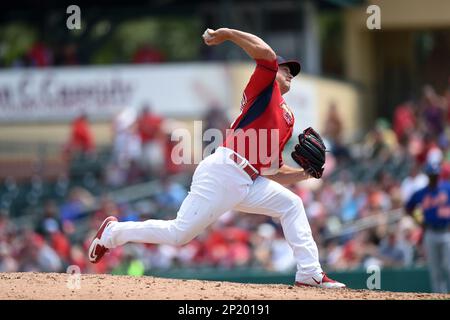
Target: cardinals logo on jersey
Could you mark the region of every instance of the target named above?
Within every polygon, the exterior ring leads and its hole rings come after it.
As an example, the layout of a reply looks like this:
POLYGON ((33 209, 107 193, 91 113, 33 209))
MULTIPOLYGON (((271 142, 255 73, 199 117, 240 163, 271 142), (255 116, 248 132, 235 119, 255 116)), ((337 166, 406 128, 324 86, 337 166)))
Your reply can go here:
POLYGON ((241 102, 241 103, 240 109, 241 113, 247 103, 247 98, 244 92, 241 102))
POLYGON ((292 126, 294 122, 294 117, 292 112, 286 104, 284 101, 280 106, 283 110, 283 116, 285 120, 289 126, 292 126))

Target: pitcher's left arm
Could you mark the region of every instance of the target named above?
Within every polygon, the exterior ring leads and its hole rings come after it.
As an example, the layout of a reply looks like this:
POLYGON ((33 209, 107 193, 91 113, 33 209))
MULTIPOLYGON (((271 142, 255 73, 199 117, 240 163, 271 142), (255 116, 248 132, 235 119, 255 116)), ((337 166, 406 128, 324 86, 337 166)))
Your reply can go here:
POLYGON ((265 177, 277 182, 283 185, 287 185, 294 184, 301 181, 311 178, 311 177, 304 169, 300 168, 294 168, 287 165, 283 164, 278 170, 275 174, 269 175, 265 175, 265 177))

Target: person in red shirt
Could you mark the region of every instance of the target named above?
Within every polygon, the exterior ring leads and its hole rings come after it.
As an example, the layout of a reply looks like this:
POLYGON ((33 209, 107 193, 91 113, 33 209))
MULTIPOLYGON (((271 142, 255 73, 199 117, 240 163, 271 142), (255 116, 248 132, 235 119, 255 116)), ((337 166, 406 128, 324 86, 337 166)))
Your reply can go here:
POLYGON ((71 127, 71 132, 69 141, 65 148, 65 153, 66 157, 70 157, 75 154, 91 154, 94 152, 95 148, 94 138, 92 133, 90 127, 88 120, 87 115, 83 113, 74 120, 71 127))
POLYGON ((32 66, 39 67, 47 67, 53 64, 53 53, 45 44, 41 42, 38 42, 34 44, 33 45, 28 53, 28 58, 30 61, 32 66))
POLYGON ((149 171, 153 175, 157 175, 159 176, 164 175, 166 163, 166 150, 167 140, 162 128, 163 118, 153 113, 149 106, 144 106, 140 115, 137 121, 138 132, 141 139, 142 149, 142 158, 141 165, 142 169, 149 171))
POLYGON ((416 127, 416 119, 414 114, 413 105, 411 101, 403 103, 397 106, 394 113, 393 128, 398 140, 401 144, 405 145, 410 134, 416 127))
POLYGON ((323 288, 343 288, 345 285, 331 279, 323 272, 319 260, 318 248, 313 238, 302 200, 282 184, 289 185, 311 177, 302 169, 288 166, 282 160, 282 150, 293 133, 294 117, 282 96, 289 91, 291 81, 301 70, 300 62, 286 60, 276 54, 270 46, 257 36, 237 30, 223 28, 216 30, 207 29, 202 37, 207 46, 218 45, 226 41, 230 41, 242 48, 256 63, 256 68, 245 89, 241 105, 241 113, 232 124, 225 142, 210 155, 201 161, 194 172, 190 191, 178 211, 176 219, 170 220, 149 220, 141 222, 118 222, 116 217, 111 216, 105 219, 91 243, 88 254, 92 263, 98 263, 107 251, 130 242, 181 245, 188 243, 226 212, 230 210, 265 215, 280 219, 284 235, 292 250, 298 266, 294 284, 301 286, 315 286, 323 288))
POLYGON ((164 61, 165 60, 164 56, 161 51, 157 49, 152 47, 148 44, 145 44, 137 50, 133 56, 133 63, 159 63, 164 61))
POLYGON ((144 106, 139 117, 137 121, 139 134, 141 138, 142 143, 145 144, 154 140, 158 138, 161 134, 161 126, 163 119, 157 115, 152 112, 150 106, 144 106))

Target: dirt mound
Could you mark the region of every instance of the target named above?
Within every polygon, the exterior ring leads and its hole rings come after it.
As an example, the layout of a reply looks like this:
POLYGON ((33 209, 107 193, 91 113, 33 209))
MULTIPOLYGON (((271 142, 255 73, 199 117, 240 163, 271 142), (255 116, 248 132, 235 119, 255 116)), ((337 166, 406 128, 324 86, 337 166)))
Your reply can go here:
POLYGON ((255 299, 264 300, 273 299, 278 300, 323 299, 450 299, 450 294, 400 293, 377 291, 344 289, 340 290, 329 290, 314 288, 302 288, 285 285, 251 284, 246 284, 226 282, 190 280, 180 280, 151 277, 139 277, 85 274, 81 275, 77 278, 68 274, 42 273, 0 273, 0 299, 55 299, 59 300, 70 299, 90 299, 115 300, 138 299, 161 300, 194 300, 225 299, 242 300, 255 299))

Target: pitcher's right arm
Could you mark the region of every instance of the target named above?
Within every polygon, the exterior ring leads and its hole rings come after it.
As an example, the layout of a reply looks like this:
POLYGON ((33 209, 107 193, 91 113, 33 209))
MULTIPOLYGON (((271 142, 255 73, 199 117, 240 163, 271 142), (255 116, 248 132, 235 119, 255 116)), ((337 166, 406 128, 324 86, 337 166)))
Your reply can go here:
POLYGON ((220 44, 227 40, 234 43, 240 47, 252 58, 256 60, 258 59, 267 60, 271 61, 277 58, 276 54, 270 46, 260 38, 252 34, 237 30, 233 29, 225 28, 221 28, 216 30, 207 29, 203 35, 203 38, 206 45, 211 46, 220 44))

